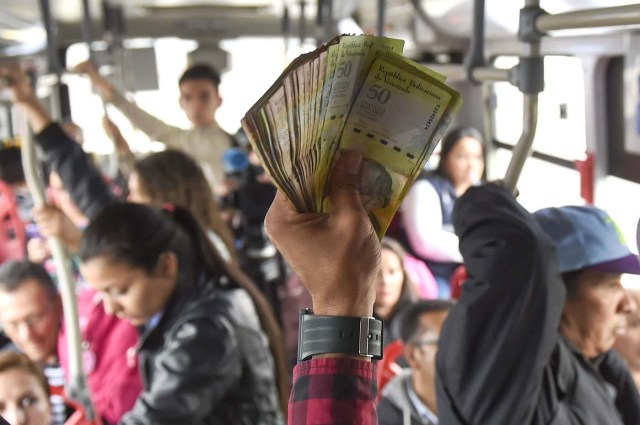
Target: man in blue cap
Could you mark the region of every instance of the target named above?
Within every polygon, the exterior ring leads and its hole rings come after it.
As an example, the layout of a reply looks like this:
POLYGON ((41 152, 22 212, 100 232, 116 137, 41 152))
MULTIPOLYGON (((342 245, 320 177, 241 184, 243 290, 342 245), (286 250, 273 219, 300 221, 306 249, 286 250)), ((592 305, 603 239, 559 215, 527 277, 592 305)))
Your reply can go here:
POLYGON ((623 273, 640 274, 640 259, 629 251, 610 217, 603 211, 590 207, 569 207, 545 209, 532 215, 519 205, 507 190, 494 185, 471 188, 456 204, 453 221, 469 278, 463 287, 459 301, 451 310, 440 336, 437 363, 437 389, 439 422, 447 425, 490 424, 556 425, 565 424, 600 425, 640 425, 640 396, 627 367, 619 356, 611 350, 617 336, 626 331, 628 315, 636 308, 619 281, 623 273))

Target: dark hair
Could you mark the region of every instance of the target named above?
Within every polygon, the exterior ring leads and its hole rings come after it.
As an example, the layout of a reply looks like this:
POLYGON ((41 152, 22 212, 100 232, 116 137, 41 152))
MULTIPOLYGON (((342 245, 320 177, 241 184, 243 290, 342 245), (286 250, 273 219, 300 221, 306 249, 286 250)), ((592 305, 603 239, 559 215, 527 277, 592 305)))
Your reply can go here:
POLYGON ((398 256, 402 267, 404 276, 401 293, 400 297, 396 305, 391 312, 390 317, 393 317, 397 311, 398 306, 404 303, 415 301, 417 297, 414 286, 414 283, 408 275, 404 266, 404 259, 407 253, 400 243, 393 239, 388 237, 384 237, 381 242, 381 249, 388 249, 398 256))
POLYGON ((41 367, 24 354, 11 351, 0 352, 0 373, 15 369, 21 370, 35 377, 38 383, 43 390, 47 398, 44 402, 49 402, 50 388, 47 379, 42 371, 41 367))
POLYGON ((219 85, 221 80, 220 75, 214 68, 209 65, 201 63, 190 66, 182 75, 179 80, 179 85, 181 85, 185 82, 192 80, 198 80, 202 79, 210 81, 217 89, 219 85))
POLYGON ((42 265, 29 261, 14 260, 5 263, 0 266, 0 290, 8 292, 12 292, 18 289, 26 280, 34 280, 45 290, 52 300, 56 299, 58 295, 57 289, 51 277, 42 265))
POLYGON ((19 147, 12 147, 10 148, 0 149, 0 179, 10 184, 25 183, 25 177, 23 167, 22 168, 21 151, 19 147))
POLYGON ((280 397, 281 407, 285 413, 289 394, 288 365, 280 329, 270 305, 262 293, 244 274, 234 267, 228 266, 214 247, 201 226, 189 211, 179 206, 164 210, 148 205, 125 203, 116 203, 105 208, 94 218, 86 229, 80 246, 79 257, 83 263, 98 257, 105 257, 113 261, 141 268, 150 273, 156 265, 161 254, 171 251, 178 259, 180 272, 186 282, 194 282, 196 270, 204 270, 208 277, 227 276, 239 287, 247 291, 255 304, 261 324, 269 339, 270 348, 276 365, 276 375, 280 397))
POLYGON ((137 162, 134 170, 137 174, 144 190, 151 198, 153 202, 158 204, 169 203, 183 207, 189 210, 200 223, 204 227, 211 230, 222 238, 230 254, 234 257, 235 251, 234 237, 228 225, 221 219, 218 207, 211 188, 201 168, 189 155, 173 149, 169 149, 151 155, 137 162))
POLYGON ((462 139, 468 137, 479 141, 483 148, 483 156, 484 154, 484 139, 481 133, 473 127, 459 127, 449 131, 445 136, 442 141, 439 163, 435 171, 435 173, 443 177, 448 178, 448 176, 445 169, 446 161, 451 152, 462 139))
POLYGON ((404 310, 398 320, 399 326, 398 335, 405 344, 409 344, 421 335, 420 333, 427 330, 422 328, 420 322, 420 317, 422 314, 448 311, 454 304, 449 300, 421 300, 412 304, 404 310))

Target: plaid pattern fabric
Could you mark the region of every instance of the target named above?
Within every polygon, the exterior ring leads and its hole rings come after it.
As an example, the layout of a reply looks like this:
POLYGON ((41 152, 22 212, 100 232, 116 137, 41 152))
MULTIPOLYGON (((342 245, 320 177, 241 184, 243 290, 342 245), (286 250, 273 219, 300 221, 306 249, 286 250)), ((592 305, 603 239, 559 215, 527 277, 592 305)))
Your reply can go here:
POLYGON ((374 363, 347 358, 321 358, 299 363, 294 370, 294 379, 292 391, 289 403, 289 425, 378 425, 378 419, 374 400, 377 395, 376 372, 374 363))

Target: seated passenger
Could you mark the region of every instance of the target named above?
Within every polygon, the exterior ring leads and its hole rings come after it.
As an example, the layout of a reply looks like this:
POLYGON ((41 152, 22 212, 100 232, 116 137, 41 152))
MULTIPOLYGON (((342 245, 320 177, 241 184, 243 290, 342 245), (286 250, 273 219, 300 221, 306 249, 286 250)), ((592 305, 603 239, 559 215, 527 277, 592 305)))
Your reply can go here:
POLYGON ((409 251, 426 262, 437 281, 441 298, 450 298, 450 280, 453 273, 463 260, 458 247, 458 237, 453 233, 452 212, 456 201, 468 188, 481 182, 484 171, 484 152, 482 135, 471 126, 450 130, 443 139, 438 168, 433 172, 424 172, 409 192, 401 207, 401 222, 402 234, 399 238, 409 251))
POLYGON ((222 161, 222 154, 235 143, 232 137, 220 128, 215 118, 215 113, 222 103, 218 90, 220 79, 218 72, 208 65, 200 64, 190 66, 179 79, 180 105, 194 127, 187 130, 172 126, 147 113, 134 103, 129 101, 92 67, 88 61, 77 66, 80 72, 86 73, 104 100, 113 104, 138 128, 152 139, 163 143, 169 147, 188 153, 198 160, 211 187, 216 190, 220 188, 224 181, 222 161))
POLYGON ((533 216, 521 207, 507 190, 493 185, 469 189, 459 200, 454 211, 454 223, 469 276, 462 289, 461 297, 451 310, 442 330, 437 358, 438 416, 442 424, 585 424, 631 425, 640 423, 640 396, 626 365, 611 349, 615 341, 627 328, 627 316, 633 311, 634 305, 620 282, 621 273, 640 274, 640 262, 623 243, 613 222, 603 211, 590 207, 568 207, 542 210, 533 216))
POLYGON ((387 383, 382 392, 382 397, 377 407, 380 425, 438 425, 436 399, 435 376, 435 362, 439 338, 442 325, 452 304, 448 301, 442 300, 429 300, 419 301, 409 306, 400 317, 400 333, 404 348, 404 356, 410 367, 387 383))
POLYGON ((634 302, 636 307, 634 312, 628 316, 628 320, 626 332, 618 336, 613 349, 624 359, 632 374, 637 387, 640 388, 640 291, 636 290, 627 290, 634 302))
POLYGON ((280 344, 278 327, 266 301, 257 288, 224 262, 192 215, 181 207, 160 210, 145 205, 117 203, 107 207, 94 218, 85 231, 79 254, 82 260, 81 271, 91 285, 102 294, 106 311, 143 329, 139 350, 144 389, 131 412, 123 418, 121 424, 256 424, 281 424, 283 419, 278 402, 286 400, 288 390, 281 385, 279 398, 275 364, 263 326, 273 343, 280 344))
POLYGON ((393 325, 396 317, 401 310, 409 305, 416 300, 414 285, 408 275, 405 271, 403 263, 404 257, 404 249, 395 241, 388 238, 384 238, 381 243, 381 264, 376 283, 376 296, 374 306, 374 317, 382 319, 384 328, 384 342, 386 345, 401 337, 396 330, 400 328, 393 325))
MULTIPOLYGON (((13 261, 0 266, 0 322, 13 343, 32 360, 41 365, 51 387, 63 388, 65 380, 64 373, 60 367, 61 360, 66 358, 62 303, 53 281, 43 267, 35 263, 13 261)), ((117 423, 123 414, 130 410, 141 389, 141 384, 136 363, 127 357, 128 352, 136 345, 137 335, 130 325, 105 315, 101 305, 90 292, 83 291, 79 298, 79 313, 84 319, 81 328, 85 351, 84 358, 93 360, 84 364, 88 379, 88 384, 96 410, 109 423, 117 423)), ((64 422, 64 407, 59 396, 53 395, 52 400, 54 420, 57 425, 64 422)))
POLYGON ((38 365, 33 362, 25 355, 13 352, 0 352, 0 424, 3 418, 12 425, 51 425, 51 417, 49 399, 49 388, 46 379, 38 365))

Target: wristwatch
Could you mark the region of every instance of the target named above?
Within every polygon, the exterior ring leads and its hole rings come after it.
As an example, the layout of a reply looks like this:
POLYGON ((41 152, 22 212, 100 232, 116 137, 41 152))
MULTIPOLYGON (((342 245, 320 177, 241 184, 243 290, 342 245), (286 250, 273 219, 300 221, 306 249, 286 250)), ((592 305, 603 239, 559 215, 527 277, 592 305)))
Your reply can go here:
POLYGON ((382 321, 371 317, 316 316, 311 309, 302 309, 300 313, 298 341, 298 362, 306 360, 315 355, 324 354, 335 354, 356 355, 378 359, 382 359, 383 345, 383 330, 382 321))

